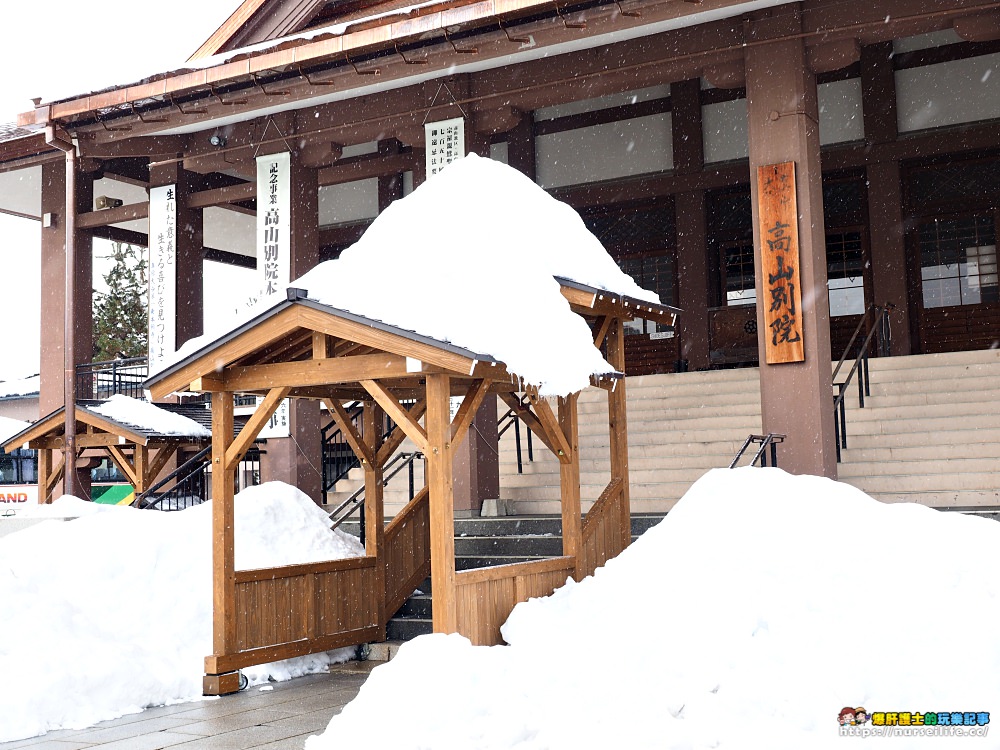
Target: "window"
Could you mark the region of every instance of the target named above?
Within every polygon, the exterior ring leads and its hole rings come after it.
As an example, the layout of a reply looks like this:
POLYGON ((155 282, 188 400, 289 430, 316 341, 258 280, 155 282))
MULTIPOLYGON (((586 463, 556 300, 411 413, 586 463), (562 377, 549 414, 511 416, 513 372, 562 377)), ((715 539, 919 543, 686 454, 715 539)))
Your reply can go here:
MULTIPOLYGON (((656 292, 664 304, 673 304, 674 271, 673 258, 667 254, 620 259, 618 263, 623 272, 629 275, 642 287, 656 292)), ((675 327, 640 318, 624 322, 625 335, 648 334, 660 333, 662 338, 673 338, 675 327)))
POLYGON ((924 308, 979 304, 998 301, 998 272, 996 248, 996 234, 992 214, 981 214, 977 216, 934 220, 921 225, 918 238, 920 255, 923 302, 924 308))
POLYGON ((0 453, 0 484, 33 484, 37 482, 37 452, 32 450, 17 449, 10 454, 0 453))
POLYGON ((826 237, 826 249, 830 313, 831 317, 863 314, 865 310, 864 278, 864 256, 861 233, 857 231, 831 232, 826 237))
POLYGON ((751 305, 756 303, 754 249, 752 242, 726 244, 722 247, 725 290, 725 306, 751 305))

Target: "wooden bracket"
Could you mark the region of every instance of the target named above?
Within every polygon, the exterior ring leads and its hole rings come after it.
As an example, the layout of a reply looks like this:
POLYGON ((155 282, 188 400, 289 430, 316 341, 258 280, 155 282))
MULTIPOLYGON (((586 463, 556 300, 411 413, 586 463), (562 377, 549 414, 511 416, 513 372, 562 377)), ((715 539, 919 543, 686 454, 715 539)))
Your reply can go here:
POLYGON ((374 380, 363 380, 359 382, 387 414, 417 446, 420 451, 426 453, 428 449, 428 439, 425 431, 413 417, 384 386, 374 380))

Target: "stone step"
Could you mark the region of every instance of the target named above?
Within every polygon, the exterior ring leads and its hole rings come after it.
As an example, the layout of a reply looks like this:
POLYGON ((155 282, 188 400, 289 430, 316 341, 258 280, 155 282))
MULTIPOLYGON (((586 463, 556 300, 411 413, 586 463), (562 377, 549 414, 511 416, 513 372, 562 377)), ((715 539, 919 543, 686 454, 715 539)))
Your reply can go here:
POLYGON ((1000 363, 1000 350, 974 350, 970 351, 874 358, 869 360, 871 369, 880 371, 889 371, 923 369, 961 365, 976 364, 1000 363))
POLYGON ((521 536, 468 536, 460 535, 455 537, 455 549, 456 557, 475 557, 484 558, 494 556, 553 557, 562 555, 562 537, 555 535, 521 536))
MULTIPOLYGON (((841 465, 840 472, 843 476, 846 468, 858 465, 862 466, 863 470, 870 473, 872 469, 867 463, 883 463, 893 461, 920 462, 926 465, 937 463, 945 464, 952 459, 975 458, 1000 458, 1000 442, 973 442, 946 444, 928 444, 925 440, 922 444, 910 446, 883 446, 868 448, 849 448, 843 450, 844 461, 841 465)), ((850 444, 855 444, 851 439, 850 444)))
MULTIPOLYGON (((699 454, 691 450, 692 455, 672 455, 668 465, 662 457, 635 457, 630 455, 629 462, 630 472, 649 470, 660 470, 667 466, 673 469, 695 468, 710 466, 728 466, 734 457, 737 448, 730 452, 716 452, 699 454)), ((523 475, 532 476, 559 472, 559 464, 555 457, 522 462, 523 475)), ((608 475, 610 471, 610 458, 588 458, 582 454, 580 463, 581 473, 608 475)), ((517 475, 516 460, 507 461, 505 456, 501 456, 501 475, 517 475)))
POLYGON ((915 406, 884 405, 880 400, 866 400, 866 407, 851 410, 848 416, 848 423, 884 421, 889 422, 905 421, 916 417, 920 419, 953 417, 960 422, 969 416, 978 416, 983 415, 986 398, 967 401, 955 401, 948 403, 926 403, 915 406))
MULTIPOLYGON (((930 404, 943 404, 973 402, 1000 402, 1000 388, 995 387, 1000 379, 996 377, 974 379, 981 382, 972 384, 963 379, 962 390, 954 390, 954 384, 949 384, 948 388, 940 391, 929 391, 925 389, 903 393, 899 392, 890 385, 883 386, 883 391, 879 392, 873 383, 871 398, 866 397, 866 409, 872 407, 917 407, 930 404)), ((853 389, 847 398, 848 409, 857 409, 857 391, 853 389)))
POLYGON ((904 478, 917 476, 926 477, 937 475, 989 475, 992 481, 1000 487, 1000 475, 995 474, 1000 456, 1000 451, 991 457, 979 458, 953 457, 946 460, 928 461, 921 460, 905 461, 897 460, 880 462, 875 466, 865 462, 843 462, 838 468, 839 479, 855 478, 890 477, 904 478), (872 470, 878 470, 876 475, 872 470))
POLYGON ((868 493, 935 492, 970 490, 989 492, 1000 491, 1000 476, 994 473, 984 474, 965 474, 955 473, 884 475, 850 477, 850 484, 868 493))
POLYGON ((923 490, 910 492, 900 491, 866 492, 879 501, 889 503, 905 502, 916 503, 937 508, 962 507, 966 508, 979 506, 994 507, 1000 504, 1000 490, 958 490, 951 489, 942 491, 933 491, 923 490))
MULTIPOLYGON (((672 415, 683 410, 691 410, 715 407, 745 406, 759 410, 760 406, 759 389, 754 389, 748 392, 731 392, 717 393, 704 388, 689 395, 681 395, 670 393, 660 396, 641 396, 630 393, 627 400, 627 406, 630 421, 634 419, 640 421, 656 413, 669 410, 672 415)), ((582 418, 607 418, 607 401, 580 403, 577 409, 582 418)))
MULTIPOLYGON (((655 469, 635 470, 630 467, 629 475, 630 485, 657 484, 663 482, 692 482, 699 478, 710 468, 726 468, 732 460, 731 456, 724 466, 695 466, 683 468, 665 467, 655 469)), ((559 472, 551 472, 501 476, 501 486, 510 489, 532 487, 546 482, 559 485, 559 472)), ((610 478, 608 471, 581 472, 581 487, 595 486, 605 487, 610 478)))
POLYGON ((879 434, 871 433, 860 433, 852 429, 852 422, 847 423, 848 450, 859 449, 924 446, 935 443, 944 445, 951 444, 961 445, 980 442, 993 443, 1000 442, 1000 428, 978 429, 971 432, 966 430, 952 428, 939 431, 932 436, 923 431, 879 434))
POLYGON ((983 413, 953 417, 949 416, 937 417, 924 417, 917 415, 884 421, 848 420, 847 425, 848 436, 855 435, 896 435, 919 434, 928 442, 939 441, 935 433, 946 432, 965 431, 967 439, 975 439, 975 434, 968 432, 983 429, 1000 429, 1000 411, 993 413, 983 413))
POLYGON ((433 633, 433 624, 430 618, 393 617, 387 624, 386 633, 388 639, 396 641, 406 641, 411 640, 421 635, 427 635, 433 633))

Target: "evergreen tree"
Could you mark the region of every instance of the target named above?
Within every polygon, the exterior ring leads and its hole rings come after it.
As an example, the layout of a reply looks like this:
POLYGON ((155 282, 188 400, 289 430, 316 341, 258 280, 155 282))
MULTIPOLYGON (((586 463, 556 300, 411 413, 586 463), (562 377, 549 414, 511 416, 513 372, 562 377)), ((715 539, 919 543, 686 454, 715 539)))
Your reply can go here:
POLYGON ((94 291, 94 361, 105 361, 117 358, 141 357, 147 355, 147 293, 146 264, 141 251, 130 244, 113 241, 111 255, 104 256, 113 260, 113 266, 104 278, 109 290, 105 293, 94 291))

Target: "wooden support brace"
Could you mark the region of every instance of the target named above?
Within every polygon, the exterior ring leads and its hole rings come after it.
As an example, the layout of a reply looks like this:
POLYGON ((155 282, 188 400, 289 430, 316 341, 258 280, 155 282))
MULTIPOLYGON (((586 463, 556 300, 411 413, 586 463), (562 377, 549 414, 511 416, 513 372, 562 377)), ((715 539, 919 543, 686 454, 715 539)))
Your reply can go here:
POLYGON ((376 457, 362 436, 353 423, 350 417, 339 402, 333 399, 323 399, 323 403, 327 408, 350 446, 362 463, 371 466, 376 465, 376 457))
POLYGON ((552 453, 557 455, 558 449, 547 434, 545 429, 535 414, 527 405, 523 404, 520 400, 514 393, 507 392, 503 392, 499 394, 501 398, 542 442, 547 446, 552 453))
MULTIPOLYGON (((391 457, 400 446, 407 436, 401 428, 397 426, 387 438, 379 449, 376 458, 378 465, 384 465, 391 457)), ((420 398, 409 411, 414 420, 418 420, 425 414, 427 407, 427 403, 426 398, 420 398)))
POLYGON ((137 488, 138 482, 135 467, 129 460, 121 447, 108 445, 106 449, 112 459, 133 486, 137 488))
POLYGON ((469 389, 451 425, 451 435, 453 447, 458 445, 465 436, 471 423, 490 390, 491 381, 484 379, 473 384, 469 389))
POLYGON ((242 429, 237 437, 226 449, 224 471, 232 471, 237 466, 261 430, 277 409, 281 402, 288 394, 290 387, 285 386, 277 388, 272 388, 242 429))
POLYGON ((428 441, 426 432, 413 417, 397 400, 394 395, 379 383, 371 380, 363 380, 359 382, 390 417, 417 446, 420 451, 426 453, 428 449, 428 441))
POLYGON ((166 465, 170 458, 175 455, 178 449, 178 444, 174 443, 161 446, 152 460, 148 463, 144 485, 144 491, 149 488, 166 465))
POLYGON ((598 318, 598 323, 597 332, 594 338, 594 343, 595 347, 600 348, 604 342, 610 327, 615 320, 611 315, 606 315, 598 318))
POLYGON ((553 451, 561 463, 570 463, 572 451, 566 436, 560 426, 558 421, 549 404, 545 399, 535 396, 529 396, 540 424, 554 447, 553 451))

